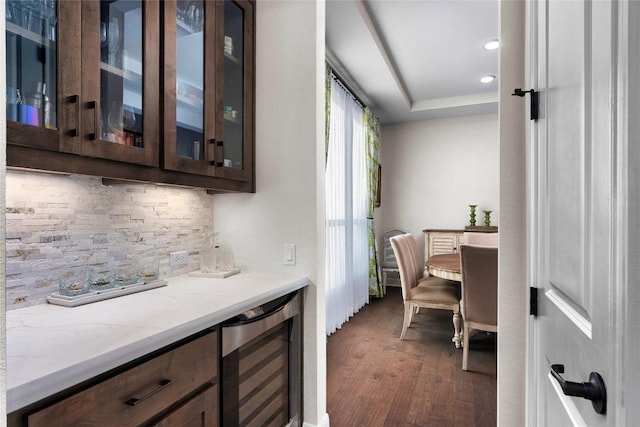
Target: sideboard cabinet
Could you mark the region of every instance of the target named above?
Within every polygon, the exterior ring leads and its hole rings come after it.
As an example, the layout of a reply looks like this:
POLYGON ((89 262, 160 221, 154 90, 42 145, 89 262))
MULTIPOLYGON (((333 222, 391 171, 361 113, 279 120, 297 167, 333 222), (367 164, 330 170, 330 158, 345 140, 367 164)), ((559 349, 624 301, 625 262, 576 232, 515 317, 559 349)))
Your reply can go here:
POLYGON ((452 253, 458 252, 460 246, 463 242, 463 236, 464 230, 450 229, 425 229, 423 231, 425 242, 425 261, 432 255, 452 253))
POLYGON ((463 236, 464 230, 452 229, 423 229, 424 239, 424 248, 425 254, 424 258, 425 264, 424 269, 426 275, 427 271, 426 263, 430 256, 435 255, 453 253, 459 252, 459 248, 463 241, 463 236))
POLYGON ((11 167, 90 175, 115 179, 183 185, 226 191, 255 191, 254 172, 254 2, 246 0, 201 1, 108 0, 79 2, 48 0, 25 2, 6 1, 7 139, 7 165, 11 167))

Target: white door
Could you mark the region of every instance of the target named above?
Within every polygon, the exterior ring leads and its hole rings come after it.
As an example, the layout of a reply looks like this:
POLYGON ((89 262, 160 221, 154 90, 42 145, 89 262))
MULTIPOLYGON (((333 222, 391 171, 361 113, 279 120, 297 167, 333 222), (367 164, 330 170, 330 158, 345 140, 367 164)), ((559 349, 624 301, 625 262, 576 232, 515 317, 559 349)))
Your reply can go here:
POLYGON ((533 367, 531 382, 535 393, 530 421, 539 426, 619 426, 619 408, 622 403, 620 385, 616 379, 623 364, 619 335, 620 289, 620 237, 623 233, 618 198, 619 170, 617 114, 621 114, 616 96, 618 55, 614 42, 618 40, 617 3, 608 1, 541 0, 532 7, 533 60, 534 86, 540 93, 540 117, 533 128, 531 169, 530 246, 529 262, 532 285, 539 288, 539 315, 532 320, 531 352, 533 367), (557 379, 551 375, 551 365, 564 365, 563 379, 579 383, 589 382, 591 372, 600 373, 606 388, 606 414, 597 413, 590 400, 565 395, 557 379))

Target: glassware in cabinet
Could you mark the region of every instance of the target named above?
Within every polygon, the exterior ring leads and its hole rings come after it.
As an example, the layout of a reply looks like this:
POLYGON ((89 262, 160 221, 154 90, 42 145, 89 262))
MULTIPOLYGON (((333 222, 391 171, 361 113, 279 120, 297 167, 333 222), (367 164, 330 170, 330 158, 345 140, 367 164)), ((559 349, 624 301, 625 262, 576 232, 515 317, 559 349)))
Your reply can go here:
POLYGON ((160 19, 160 5, 157 1, 133 0, 103 0, 99 2, 82 2, 82 131, 80 147, 72 147, 71 151, 93 157, 151 166, 159 165, 160 98, 156 88, 160 79, 158 66, 160 53, 159 33, 160 19))
POLYGON ((251 182, 253 175, 253 3, 246 1, 176 1, 164 3, 165 70, 164 161, 164 168, 200 175, 251 182))
POLYGON ((254 28, 253 6, 251 2, 243 0, 223 0, 222 4, 224 9, 220 17, 220 24, 223 30, 223 40, 218 45, 219 55, 223 64, 223 74, 220 97, 222 98, 223 110, 221 116, 221 132, 219 136, 223 141, 223 154, 222 169, 217 174, 226 178, 249 181, 253 179, 253 35, 254 28))
POLYGON ((208 59, 212 49, 210 43, 214 34, 214 19, 216 2, 198 0, 194 1, 179 0, 164 2, 164 135, 164 168, 172 170, 207 176, 215 176, 215 166, 210 145, 215 145, 215 124, 211 118, 215 108, 212 102, 215 85, 215 71, 208 59))
POLYGON ((57 126, 56 112, 57 108, 57 45, 56 41, 57 31, 57 2, 53 0, 37 0, 25 1, 9 0, 5 3, 6 33, 6 117, 8 122, 20 123, 29 126, 55 130, 57 126))

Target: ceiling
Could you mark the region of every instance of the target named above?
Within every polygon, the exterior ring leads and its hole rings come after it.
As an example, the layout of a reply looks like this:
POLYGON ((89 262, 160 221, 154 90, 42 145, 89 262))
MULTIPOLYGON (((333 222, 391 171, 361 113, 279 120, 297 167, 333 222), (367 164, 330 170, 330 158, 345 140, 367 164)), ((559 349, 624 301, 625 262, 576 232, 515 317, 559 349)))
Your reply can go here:
POLYGON ((498 38, 498 0, 327 0, 326 5, 326 56, 334 70, 358 97, 386 124, 466 115, 498 112, 498 79, 484 85, 478 81, 484 74, 498 76, 498 50, 486 50, 483 44, 498 38))

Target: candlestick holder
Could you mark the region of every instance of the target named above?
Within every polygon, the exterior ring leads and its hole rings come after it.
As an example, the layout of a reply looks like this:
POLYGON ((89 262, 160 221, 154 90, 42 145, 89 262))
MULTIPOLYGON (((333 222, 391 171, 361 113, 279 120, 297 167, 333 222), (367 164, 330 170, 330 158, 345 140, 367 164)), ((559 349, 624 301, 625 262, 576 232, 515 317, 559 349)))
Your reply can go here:
POLYGON ((486 227, 490 227, 490 225, 491 221, 490 216, 492 212, 493 211, 489 211, 485 210, 486 211, 483 211, 485 217, 484 222, 486 227))
POLYGON ((477 205, 469 205, 470 209, 470 226, 475 226, 476 224, 476 211, 477 205))

